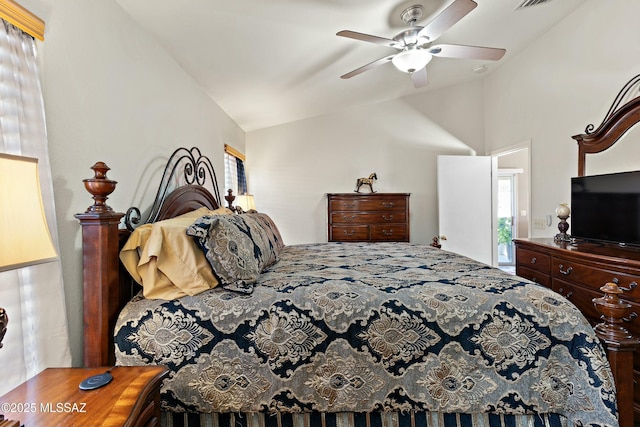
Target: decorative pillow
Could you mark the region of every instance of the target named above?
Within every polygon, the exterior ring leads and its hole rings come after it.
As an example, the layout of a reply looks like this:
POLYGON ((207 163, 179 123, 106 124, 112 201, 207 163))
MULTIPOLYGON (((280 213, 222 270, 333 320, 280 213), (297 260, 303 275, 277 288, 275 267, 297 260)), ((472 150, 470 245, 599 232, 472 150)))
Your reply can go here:
POLYGON ((187 234, 193 237, 202 250, 213 271, 225 289, 246 293, 251 293, 255 282, 268 260, 262 250, 270 245, 265 239, 262 228, 255 219, 245 215, 234 215, 214 216, 206 215, 196 220, 187 230, 187 234))
POLYGON ((263 237, 262 239, 265 244, 260 247, 263 255, 264 261, 262 270, 278 261, 280 252, 284 246, 280 233, 272 219, 266 213, 250 213, 246 214, 242 214, 246 217, 251 218, 258 224, 260 233, 263 237))

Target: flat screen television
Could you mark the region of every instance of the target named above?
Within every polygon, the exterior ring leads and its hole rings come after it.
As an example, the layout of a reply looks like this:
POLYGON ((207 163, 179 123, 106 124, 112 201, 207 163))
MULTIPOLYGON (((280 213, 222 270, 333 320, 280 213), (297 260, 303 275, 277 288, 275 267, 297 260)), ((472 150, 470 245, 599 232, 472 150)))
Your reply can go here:
POLYGON ((571 178, 571 213, 569 234, 574 238, 627 245, 640 246, 640 171, 626 172, 578 177, 571 178))

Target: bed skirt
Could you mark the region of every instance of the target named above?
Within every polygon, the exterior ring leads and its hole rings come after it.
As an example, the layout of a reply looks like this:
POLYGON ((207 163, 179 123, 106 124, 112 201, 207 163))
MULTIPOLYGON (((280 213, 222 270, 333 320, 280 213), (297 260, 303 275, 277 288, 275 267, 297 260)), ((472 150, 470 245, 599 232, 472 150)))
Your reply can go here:
POLYGON ((415 412, 400 413, 396 412, 361 413, 283 413, 278 414, 254 413, 243 414, 233 413, 224 413, 206 414, 162 412, 161 427, 567 427, 567 421, 565 417, 555 414, 529 415, 504 415, 480 413, 476 414, 454 414, 415 412))

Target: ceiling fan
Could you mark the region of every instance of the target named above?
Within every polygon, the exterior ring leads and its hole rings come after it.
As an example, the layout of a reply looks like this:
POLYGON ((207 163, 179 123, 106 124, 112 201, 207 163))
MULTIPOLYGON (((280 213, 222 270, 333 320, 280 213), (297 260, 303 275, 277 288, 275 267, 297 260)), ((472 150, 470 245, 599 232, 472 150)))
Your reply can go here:
POLYGON ((487 60, 499 60, 505 55, 506 49, 473 46, 444 44, 432 45, 435 40, 475 8, 478 4, 472 0, 455 0, 432 20, 423 27, 415 24, 422 17, 423 7, 419 4, 408 7, 401 14, 401 20, 410 27, 395 35, 392 39, 346 30, 338 32, 338 36, 350 38, 386 46, 396 49, 396 53, 384 57, 363 66, 341 76, 344 80, 350 78, 380 65, 390 62, 399 70, 410 74, 415 87, 419 88, 428 85, 426 66, 434 56, 439 57, 487 60))

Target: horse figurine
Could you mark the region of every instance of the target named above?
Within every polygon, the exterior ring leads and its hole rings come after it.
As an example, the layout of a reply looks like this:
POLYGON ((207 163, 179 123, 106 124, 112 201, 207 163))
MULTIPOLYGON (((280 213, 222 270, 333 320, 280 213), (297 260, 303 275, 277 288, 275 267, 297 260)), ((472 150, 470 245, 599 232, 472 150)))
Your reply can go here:
POLYGON ((359 178, 357 179, 356 188, 354 191, 359 193, 359 190, 362 185, 368 185, 372 193, 376 193, 373 189, 372 185, 375 180, 377 180, 377 176, 375 172, 371 174, 370 174, 368 178, 359 178))

